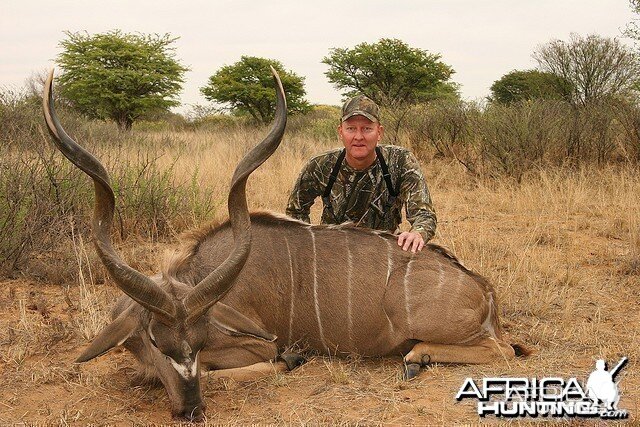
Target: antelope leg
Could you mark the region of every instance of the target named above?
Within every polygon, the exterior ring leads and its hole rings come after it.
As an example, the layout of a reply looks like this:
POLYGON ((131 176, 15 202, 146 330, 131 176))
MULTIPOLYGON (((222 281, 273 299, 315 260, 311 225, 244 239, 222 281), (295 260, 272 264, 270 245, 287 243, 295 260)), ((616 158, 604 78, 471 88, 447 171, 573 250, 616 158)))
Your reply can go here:
POLYGON ((483 364, 489 363, 501 359, 507 360, 515 357, 515 352, 512 346, 498 339, 487 337, 476 343, 468 345, 459 345, 433 344, 422 342, 417 343, 409 353, 405 356, 404 360, 407 365, 414 364, 424 365, 435 362, 446 363, 483 364))
POLYGON ((272 361, 258 362, 248 366, 234 368, 220 369, 210 372, 209 376, 213 378, 230 378, 239 381, 254 380, 277 373, 290 371, 306 362, 305 358, 296 353, 286 352, 279 355, 276 361, 272 361))
POLYGON ((216 344, 215 346, 207 347, 200 353, 200 362, 202 367, 207 370, 219 370, 246 367, 262 362, 267 362, 275 360, 278 355, 278 349, 275 342, 271 342, 256 338, 245 336, 233 337, 220 334, 209 339, 216 344))
POLYGON ((267 377, 276 373, 289 371, 287 364, 283 361, 278 361, 276 362, 259 362, 245 367, 224 369, 213 371, 208 374, 210 378, 227 378, 239 381, 245 381, 256 380, 260 378, 267 377))

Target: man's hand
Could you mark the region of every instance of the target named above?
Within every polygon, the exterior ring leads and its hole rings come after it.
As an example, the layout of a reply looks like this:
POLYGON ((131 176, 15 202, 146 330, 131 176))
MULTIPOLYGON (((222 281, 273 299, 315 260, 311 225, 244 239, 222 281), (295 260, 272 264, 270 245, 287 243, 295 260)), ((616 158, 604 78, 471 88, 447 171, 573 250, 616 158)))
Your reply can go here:
POLYGON ((407 231, 401 233, 398 237, 398 245, 402 247, 402 250, 406 251, 410 248, 413 253, 416 253, 417 251, 421 251, 425 244, 425 242, 421 234, 417 232, 405 232, 407 231))

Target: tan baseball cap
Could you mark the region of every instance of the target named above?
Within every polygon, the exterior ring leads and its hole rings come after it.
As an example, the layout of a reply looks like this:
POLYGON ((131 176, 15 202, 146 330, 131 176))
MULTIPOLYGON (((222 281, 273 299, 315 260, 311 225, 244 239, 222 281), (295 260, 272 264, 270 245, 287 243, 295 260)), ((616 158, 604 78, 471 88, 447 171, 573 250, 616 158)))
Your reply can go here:
POLYGON ((379 107, 373 100, 363 95, 358 95, 347 100, 342 107, 342 122, 354 116, 359 115, 363 116, 374 122, 379 122, 379 107))

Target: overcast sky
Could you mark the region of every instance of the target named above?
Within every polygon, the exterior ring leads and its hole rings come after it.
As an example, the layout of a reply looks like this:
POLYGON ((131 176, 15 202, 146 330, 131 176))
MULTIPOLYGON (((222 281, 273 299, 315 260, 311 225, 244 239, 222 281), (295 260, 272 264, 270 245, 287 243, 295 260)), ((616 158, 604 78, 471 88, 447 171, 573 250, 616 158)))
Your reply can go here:
POLYGON ((567 39, 572 32, 584 35, 596 33, 603 36, 620 37, 622 28, 634 17, 626 0, 510 0, 336 1, 332 0, 312 1, 185 0, 181 1, 149 0, 126 1, 62 0, 41 1, 29 0, 0 0, 0 86, 20 87, 31 74, 53 66, 64 31, 97 33, 119 28, 125 32, 168 33, 181 38, 176 42, 177 57, 192 70, 187 73, 181 100, 185 105, 178 111, 188 111, 188 104, 208 104, 198 90, 219 67, 236 62, 242 54, 280 60, 286 68, 306 78, 307 99, 312 103, 339 104, 341 96, 325 78, 326 66, 319 61, 334 47, 352 47, 361 42, 375 42, 381 38, 399 38, 411 46, 442 54, 442 60, 455 69, 453 80, 460 84, 463 97, 469 99, 486 97, 492 82, 511 70, 535 67, 531 54, 536 46, 552 39, 567 39))

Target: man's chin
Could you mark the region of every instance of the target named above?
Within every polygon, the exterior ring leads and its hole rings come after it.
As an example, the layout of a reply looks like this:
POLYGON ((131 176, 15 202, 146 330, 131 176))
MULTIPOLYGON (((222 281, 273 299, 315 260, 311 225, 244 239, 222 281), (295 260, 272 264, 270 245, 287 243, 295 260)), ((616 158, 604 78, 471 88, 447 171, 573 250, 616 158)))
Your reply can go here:
POLYGON ((367 159, 371 157, 373 153, 367 149, 363 147, 364 148, 360 148, 356 147, 358 148, 351 148, 350 153, 351 157, 357 160, 362 161, 367 159))

